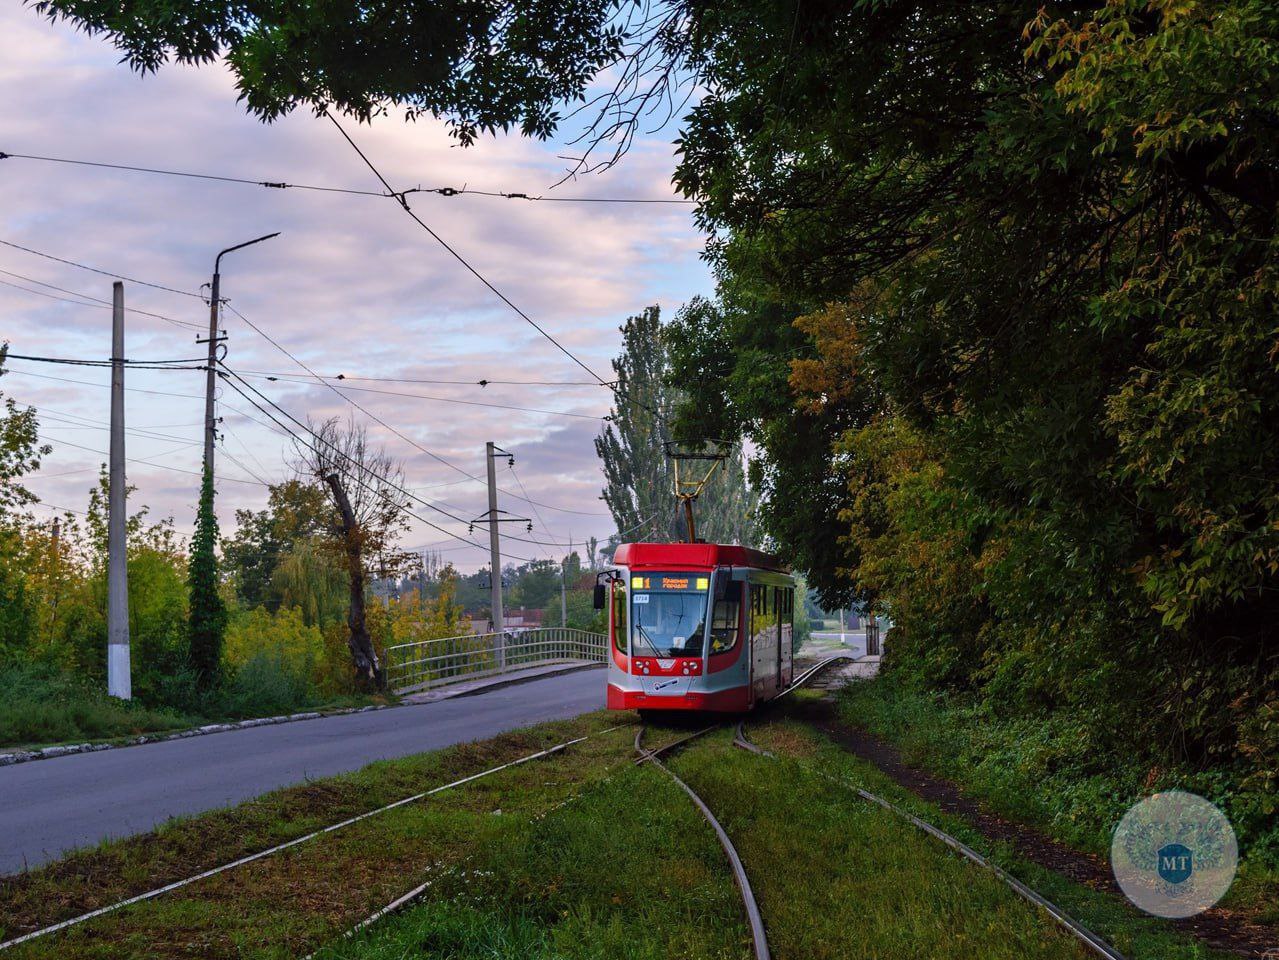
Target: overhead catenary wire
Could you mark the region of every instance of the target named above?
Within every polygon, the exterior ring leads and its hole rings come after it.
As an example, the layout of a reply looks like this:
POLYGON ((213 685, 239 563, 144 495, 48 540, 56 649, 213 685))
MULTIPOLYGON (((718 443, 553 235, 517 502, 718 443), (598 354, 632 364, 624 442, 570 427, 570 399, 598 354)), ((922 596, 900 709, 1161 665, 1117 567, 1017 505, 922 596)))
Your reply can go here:
MULTIPOLYGON (((475 380, 392 377, 377 377, 340 373, 333 375, 312 374, 315 380, 331 380, 432 385, 485 386, 494 385, 541 386, 584 386, 597 387, 602 385, 595 381, 541 380, 518 380, 483 378, 475 380)), ((300 378, 300 375, 269 371, 242 369, 240 373, 283 379, 291 377, 300 378)))
POLYGON ((117 361, 128 366, 147 369, 182 370, 201 370, 207 368, 202 364, 203 358, 187 358, 160 360, 135 360, 127 358, 105 359, 62 358, 37 355, 26 355, 9 352, 5 354, 6 360, 13 359, 34 362, 92 367, 112 367, 117 361))
MULTIPOLYGON (((146 459, 126 458, 126 462, 154 467, 193 476, 202 476, 201 471, 185 469, 168 464, 146 459)), ((56 438, 41 438, 47 441, 85 451, 103 457, 108 457, 107 453, 84 445, 56 438)), ((154 455, 165 456, 179 449, 202 445, 202 440, 184 441, 179 447, 154 455)), ((254 480, 246 480, 233 477, 219 478, 238 483, 259 486, 270 486, 254 480)))
MULTIPOLYGON (((343 389, 383 395, 446 403, 493 408, 555 416, 600 421, 608 418, 597 414, 586 414, 567 411, 561 411, 492 402, 478 401, 394 391, 368 387, 358 387, 344 384, 343 389)), ((317 379, 313 381, 277 375, 251 374, 244 375, 260 377, 274 382, 283 382, 310 385, 327 384, 327 380, 317 379)))
MULTIPOLYGON (((101 306, 113 308, 113 301, 69 289, 7 270, 0 269, 0 274, 15 278, 91 302, 85 303, 49 294, 4 281, 0 282, 8 286, 41 296, 81 306, 101 306)), ((193 322, 181 320, 161 314, 125 306, 125 312, 163 320, 171 324, 198 330, 202 329, 201 325, 193 322)))
POLYGON ((11 241, 0 239, 0 245, 23 251, 27 253, 107 277, 202 300, 206 299, 202 294, 137 279, 91 266, 75 261, 39 251, 34 249, 11 241))
MULTIPOLYGON (((0 152, 0 160, 13 159, 98 168, 168 177, 196 179, 256 186, 263 188, 282 190, 290 189, 383 198, 393 194, 361 189, 289 182, 277 180, 263 180, 223 175, 174 170, 108 162, 7 152, 0 152)), ((485 197, 547 202, 692 205, 698 202, 688 198, 608 197, 588 197, 531 195, 525 192, 472 189, 464 185, 461 189, 449 186, 426 188, 419 186, 407 192, 436 194, 445 197, 472 195, 485 197)))
POLYGON ((337 130, 386 189, 390 198, 395 199, 402 209, 441 246, 486 287, 574 363, 602 384, 607 382, 518 306, 472 265, 411 209, 402 191, 396 192, 379 170, 349 135, 332 113, 325 110, 324 115, 328 117, 337 130))
MULTIPOLYGON (((18 369, 5 369, 5 375, 25 376, 71 384, 104 388, 109 388, 111 384, 68 378, 18 369)), ((126 386, 126 392, 131 392, 203 401, 204 397, 200 395, 188 394, 126 386)))
MULTIPOLYGON (((224 381, 248 402, 275 423, 282 430, 298 442, 312 449, 316 449, 310 442, 297 435, 268 409, 264 407, 232 380, 223 376, 224 381)), ((406 515, 454 539, 477 549, 488 550, 482 544, 450 531, 402 505, 396 503, 396 508, 406 515)), ((362 471, 376 477, 392 489, 445 515, 460 522, 467 522, 418 497, 402 486, 391 483, 389 479, 373 473, 365 467, 361 467, 362 471)), ((316 437, 311 428, 303 424, 268 398, 246 381, 239 381, 312 437, 316 437)), ((354 482, 376 493, 376 489, 355 474, 348 474, 354 482)), ((526 562, 532 562, 530 558, 511 557, 526 562)), ((224 371, 234 376, 233 371, 224 371)))
MULTIPOLYGON (((276 349, 344 401, 404 441, 443 465, 448 467, 468 479, 486 485, 488 481, 468 471, 410 438, 375 415, 364 406, 319 375, 309 366, 231 304, 227 303, 227 308, 276 349)), ((558 508, 545 504, 538 504, 567 513, 580 513, 564 508, 558 508)), ((501 491, 512 496, 517 496, 507 491, 501 491)), ((600 515, 583 512, 582 515, 600 515)))
MULTIPOLYGON (((411 500, 459 523, 466 523, 469 528, 473 522, 419 496, 406 486, 390 483, 389 479, 375 474, 371 474, 411 500)), ((309 425, 305 424, 258 390, 232 370, 223 364, 220 371, 236 379, 264 401, 309 435, 315 437, 314 433, 309 425)), ((453 533, 435 525, 414 514, 410 514, 450 536, 463 541, 473 546, 488 549, 477 542, 453 533)), ((234 381, 226 380, 228 384, 278 424, 278 421, 240 389, 234 381)), ((524 543, 555 546, 559 547, 565 544, 550 543, 508 534, 507 537, 524 543)), ((528 562, 535 562, 532 558, 510 555, 512 559, 528 562)), ((281 425, 293 439, 301 440, 291 429, 281 425)))

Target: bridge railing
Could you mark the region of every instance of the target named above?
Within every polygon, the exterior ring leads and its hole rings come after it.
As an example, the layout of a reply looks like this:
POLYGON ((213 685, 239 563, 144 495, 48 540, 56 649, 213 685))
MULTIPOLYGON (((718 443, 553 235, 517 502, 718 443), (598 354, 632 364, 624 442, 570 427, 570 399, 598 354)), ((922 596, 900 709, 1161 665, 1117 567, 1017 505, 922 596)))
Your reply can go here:
POLYGON ((396 645, 386 649, 386 682, 393 692, 405 693, 541 665, 578 662, 606 662, 607 641, 604 635, 571 628, 551 627, 425 640, 396 645))

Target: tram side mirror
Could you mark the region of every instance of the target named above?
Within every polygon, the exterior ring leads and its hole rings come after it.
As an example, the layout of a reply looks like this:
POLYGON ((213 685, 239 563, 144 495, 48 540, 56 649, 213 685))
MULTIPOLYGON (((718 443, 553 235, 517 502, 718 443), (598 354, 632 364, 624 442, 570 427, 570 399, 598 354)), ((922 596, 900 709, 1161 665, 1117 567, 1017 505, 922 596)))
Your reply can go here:
POLYGON ((727 570, 718 573, 714 578, 714 600, 721 601, 726 598, 728 591, 728 585, 731 578, 727 570))
POLYGON ((593 594, 593 605, 595 610, 602 610, 606 608, 606 601, 607 593, 605 585, 601 583, 595 583, 593 594))

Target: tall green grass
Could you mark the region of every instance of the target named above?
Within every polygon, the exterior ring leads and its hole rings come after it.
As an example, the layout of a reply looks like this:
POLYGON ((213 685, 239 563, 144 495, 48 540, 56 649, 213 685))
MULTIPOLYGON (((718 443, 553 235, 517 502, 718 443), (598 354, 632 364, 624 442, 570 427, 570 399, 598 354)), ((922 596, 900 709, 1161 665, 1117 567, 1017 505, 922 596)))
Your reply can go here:
POLYGON ((1156 791, 1177 788, 1203 795, 1218 805, 1229 816, 1240 843, 1242 863, 1226 905, 1244 908, 1273 923, 1279 916, 1279 818, 1253 794, 1239 789, 1229 770, 1155 767, 1107 747, 1108 732, 1096 729, 1092 717, 1063 713, 1051 716, 1000 717, 960 698, 929 695, 891 676, 851 685, 840 693, 838 713, 844 723, 868 730, 898 747, 906 761, 952 779, 1000 815, 1029 824, 1072 847, 1106 857, 1115 827, 1131 804, 1156 791))
POLYGON ((191 725, 199 718, 168 708, 151 708, 136 702, 126 702, 110 697, 87 682, 44 666, 26 664, 0 669, 0 748, 16 746, 115 738, 147 732, 169 730, 191 725))

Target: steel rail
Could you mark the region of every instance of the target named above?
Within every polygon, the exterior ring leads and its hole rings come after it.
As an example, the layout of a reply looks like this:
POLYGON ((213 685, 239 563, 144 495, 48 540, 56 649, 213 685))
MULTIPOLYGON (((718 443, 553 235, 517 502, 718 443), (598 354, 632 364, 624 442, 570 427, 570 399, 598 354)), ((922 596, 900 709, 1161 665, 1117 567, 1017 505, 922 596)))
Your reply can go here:
MULTIPOLYGON (((419 883, 405 894, 400 895, 341 933, 333 939, 304 956, 302 960, 313 960, 334 943, 350 939, 358 933, 385 917, 400 911, 423 895, 434 882, 433 878, 419 883)), ((575 794, 570 794, 533 816, 531 822, 537 822, 576 800, 581 799, 586 790, 580 790, 575 794)), ((620 761, 604 768, 604 780, 608 780, 609 773, 619 766, 620 761)), ((625 724, 620 724, 600 731, 602 735, 612 730, 619 730, 625 724)))
POLYGON ((224 864, 219 865, 191 876, 13 938, 0 943, 0 952, 138 903, 144 902, 205 879, 268 857, 316 838, 334 832, 372 817, 508 769, 561 752, 569 747, 617 729, 623 725, 616 725, 600 731, 566 741, 517 759, 447 783, 357 815, 304 835, 224 864))
POLYGON ((735 883, 741 896, 751 934, 755 960, 772 960, 761 913, 743 864, 735 848, 723 827, 700 796, 659 759, 659 754, 667 753, 679 746, 722 726, 716 724, 660 748, 650 750, 643 747, 642 743, 645 727, 641 726, 636 735, 635 748, 640 755, 639 762, 650 762, 673 780, 689 797, 712 828, 729 861, 735 883))
MULTIPOLYGON (((921 830, 939 840, 964 857, 991 872, 1026 900, 1042 909, 1088 947, 1106 960, 1127 960, 1124 956, 1105 940, 1041 895, 978 852, 953 836, 877 795, 795 758, 791 758, 799 765, 908 821, 921 830)), ((751 742, 744 733, 744 718, 738 721, 733 745, 762 756, 777 760, 776 755, 751 742)))
MULTIPOLYGON (((756 946, 756 960, 769 960, 769 954, 761 917, 742 864, 727 835, 704 802, 681 780, 657 759, 691 741, 722 727, 723 723, 716 723, 650 750, 642 746, 646 725, 642 723, 636 733, 634 748, 639 756, 633 761, 637 765, 652 761, 686 791, 712 826, 734 869, 734 879, 746 902, 749 897, 746 908, 756 946)), ((343 932, 337 939, 347 939, 381 919, 402 909, 416 900, 432 885, 432 880, 426 880, 343 932)), ((824 660, 805 671, 784 691, 783 695, 802 685, 818 673, 836 661, 855 659, 849 656, 840 654, 824 660)), ((759 752, 764 752, 745 741, 742 732, 742 721, 738 721, 735 743, 759 752)), ((322 947, 307 956, 304 960, 311 960, 326 948, 322 947)), ((548 813, 569 801, 562 801, 546 811, 548 813)), ((619 724, 599 732, 606 733, 619 728, 619 724)))

